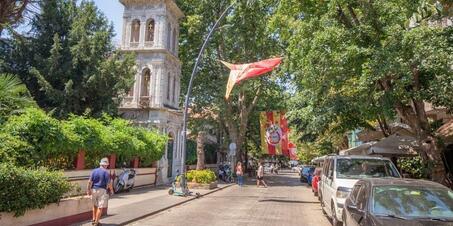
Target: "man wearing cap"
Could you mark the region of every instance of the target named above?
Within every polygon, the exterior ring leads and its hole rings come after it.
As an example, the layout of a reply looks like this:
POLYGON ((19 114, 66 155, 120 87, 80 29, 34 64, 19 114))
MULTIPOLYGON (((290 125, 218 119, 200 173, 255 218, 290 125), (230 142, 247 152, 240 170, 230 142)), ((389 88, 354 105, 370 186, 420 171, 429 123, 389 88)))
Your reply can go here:
POLYGON ((93 203, 93 218, 92 224, 97 226, 100 225, 99 221, 103 211, 108 205, 109 194, 113 194, 113 189, 112 184, 110 179, 110 175, 107 169, 109 162, 107 158, 103 158, 100 162, 100 167, 93 170, 90 177, 87 188, 87 194, 90 195, 93 203))

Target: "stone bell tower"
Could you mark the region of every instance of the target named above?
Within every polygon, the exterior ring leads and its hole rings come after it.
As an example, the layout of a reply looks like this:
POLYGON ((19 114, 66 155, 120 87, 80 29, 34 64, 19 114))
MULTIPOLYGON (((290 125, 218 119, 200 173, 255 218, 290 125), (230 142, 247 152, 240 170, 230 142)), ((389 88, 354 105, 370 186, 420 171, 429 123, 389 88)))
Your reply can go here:
POLYGON ((136 56, 136 69, 135 82, 128 94, 124 97, 119 110, 123 117, 133 120, 136 125, 148 128, 155 128, 168 135, 170 139, 167 145, 165 154, 158 164, 158 183, 165 183, 176 175, 176 170, 181 170, 182 145, 181 141, 182 117, 179 105, 181 70, 181 64, 178 57, 179 18, 185 16, 173 0, 119 0, 124 6, 121 50, 125 52, 133 52, 136 56))

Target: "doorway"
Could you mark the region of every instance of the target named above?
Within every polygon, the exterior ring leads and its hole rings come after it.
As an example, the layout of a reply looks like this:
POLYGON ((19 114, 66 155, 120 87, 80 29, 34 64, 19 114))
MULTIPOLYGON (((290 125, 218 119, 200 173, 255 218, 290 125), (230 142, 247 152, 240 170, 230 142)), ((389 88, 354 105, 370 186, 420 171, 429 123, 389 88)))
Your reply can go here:
POLYGON ((168 178, 172 177, 173 165, 173 154, 174 140, 172 135, 170 133, 169 138, 169 140, 167 146, 167 155, 168 167, 167 176, 168 178))

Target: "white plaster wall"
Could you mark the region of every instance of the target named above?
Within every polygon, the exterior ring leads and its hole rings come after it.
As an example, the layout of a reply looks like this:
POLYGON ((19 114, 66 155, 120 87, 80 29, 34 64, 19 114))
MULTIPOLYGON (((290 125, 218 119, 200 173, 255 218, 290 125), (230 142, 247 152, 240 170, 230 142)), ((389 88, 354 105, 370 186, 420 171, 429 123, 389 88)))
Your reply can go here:
POLYGON ((87 196, 82 197, 72 198, 61 200, 59 204, 51 204, 42 209, 28 210, 25 215, 17 218, 10 213, 0 213, 1 216, 0 221, 0 225, 8 226, 11 225, 30 225, 50 221, 56 219, 62 218, 87 212, 91 211, 92 205, 91 199, 87 196))

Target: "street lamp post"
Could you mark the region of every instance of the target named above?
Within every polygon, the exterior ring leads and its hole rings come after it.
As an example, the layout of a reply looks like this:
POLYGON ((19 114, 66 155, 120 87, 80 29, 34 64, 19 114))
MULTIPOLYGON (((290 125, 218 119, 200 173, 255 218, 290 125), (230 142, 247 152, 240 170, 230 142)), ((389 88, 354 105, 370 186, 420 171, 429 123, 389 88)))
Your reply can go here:
POLYGON ((191 90, 193 85, 193 81, 195 76, 198 71, 198 65, 204 51, 212 35, 222 19, 226 16, 227 12, 236 4, 235 0, 228 8, 226 8, 210 30, 204 42, 196 59, 190 79, 185 98, 183 119, 182 140, 183 144, 182 149, 182 166, 181 175, 182 175, 181 179, 181 183, 185 183, 186 161, 186 151, 187 147, 186 143, 187 137, 188 110, 190 100, 191 90))

